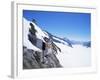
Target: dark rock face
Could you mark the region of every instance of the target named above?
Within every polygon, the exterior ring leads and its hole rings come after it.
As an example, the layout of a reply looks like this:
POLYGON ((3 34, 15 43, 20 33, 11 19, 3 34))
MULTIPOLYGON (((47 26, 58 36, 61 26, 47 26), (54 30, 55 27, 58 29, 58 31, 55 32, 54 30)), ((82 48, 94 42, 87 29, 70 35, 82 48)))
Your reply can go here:
POLYGON ((39 68, 38 63, 35 58, 35 52, 33 50, 29 49, 28 49, 25 47, 23 47, 23 69, 30 69, 35 68, 39 68))
POLYGON ((33 69, 46 68, 57 68, 62 67, 60 63, 55 54, 52 54, 54 53, 44 56, 44 63, 42 63, 40 59, 41 59, 41 54, 44 54, 42 52, 38 52, 30 49, 26 49, 28 48, 24 46, 23 49, 23 69, 33 69))

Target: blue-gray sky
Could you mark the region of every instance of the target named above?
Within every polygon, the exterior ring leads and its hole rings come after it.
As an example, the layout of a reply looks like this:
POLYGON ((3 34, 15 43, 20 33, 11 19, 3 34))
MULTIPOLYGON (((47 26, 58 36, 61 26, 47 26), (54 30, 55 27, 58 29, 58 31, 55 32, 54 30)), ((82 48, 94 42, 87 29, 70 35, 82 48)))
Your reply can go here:
POLYGON ((79 13, 71 12, 73 13, 69 12, 58 12, 42 11, 27 10, 23 10, 23 17, 30 21, 32 21, 32 19, 35 19, 37 22, 38 26, 40 26, 40 28, 41 28, 48 31, 49 32, 55 35, 60 37, 64 37, 68 38, 72 40, 82 41, 86 41, 91 39, 91 15, 90 13, 79 13))

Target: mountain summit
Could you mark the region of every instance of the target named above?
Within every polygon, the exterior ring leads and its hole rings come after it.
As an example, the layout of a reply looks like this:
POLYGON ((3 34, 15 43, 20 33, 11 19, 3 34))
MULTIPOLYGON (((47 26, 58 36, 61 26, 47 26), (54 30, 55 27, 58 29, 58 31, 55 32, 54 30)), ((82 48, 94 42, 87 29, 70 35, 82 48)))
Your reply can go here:
MULTIPOLYGON (((49 32, 45 30, 42 30, 38 25, 35 19, 34 19, 31 21, 29 21, 24 18, 23 19, 23 24, 24 22, 23 29, 24 33, 23 38, 23 43, 24 41, 23 48, 23 69, 29 69, 46 68, 56 68, 70 66, 74 65, 74 66, 77 64, 69 64, 68 60, 66 59, 69 59, 68 56, 69 52, 71 54, 73 53, 78 51, 76 50, 79 49, 79 48, 83 50, 84 49, 88 50, 87 49, 87 47, 91 47, 90 44, 92 42, 82 42, 82 44, 80 44, 77 42, 72 41, 66 38, 61 38, 57 36, 52 34, 49 32), (87 46, 86 48, 83 46, 87 46)), ((74 59, 71 55, 70 58, 71 59, 72 57, 74 61, 74 59)), ((81 58, 81 54, 77 54, 80 56, 81 58)))

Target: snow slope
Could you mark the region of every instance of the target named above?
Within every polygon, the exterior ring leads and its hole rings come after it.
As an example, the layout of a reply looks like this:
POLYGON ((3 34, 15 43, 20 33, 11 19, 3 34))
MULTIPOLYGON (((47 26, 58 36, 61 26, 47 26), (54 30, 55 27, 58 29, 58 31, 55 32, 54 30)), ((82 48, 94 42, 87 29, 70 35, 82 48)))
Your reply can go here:
POLYGON ((24 46, 25 46, 29 49, 33 49, 33 50, 41 52, 41 50, 35 46, 33 45, 32 44, 28 39, 29 29, 30 28, 29 21, 27 21, 24 17, 23 20, 23 24, 24 22, 23 27, 23 42, 24 46))
POLYGON ((52 38, 55 39, 59 41, 63 44, 68 45, 68 43, 55 37, 52 38))

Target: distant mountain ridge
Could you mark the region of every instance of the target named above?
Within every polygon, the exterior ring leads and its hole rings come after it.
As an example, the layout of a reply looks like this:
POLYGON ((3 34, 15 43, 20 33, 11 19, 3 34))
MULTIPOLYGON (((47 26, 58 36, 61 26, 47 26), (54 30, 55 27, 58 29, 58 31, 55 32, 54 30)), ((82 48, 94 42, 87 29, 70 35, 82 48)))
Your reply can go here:
POLYGON ((68 46, 72 47, 74 45, 83 45, 85 47, 91 47, 91 41, 80 41, 70 40, 67 38, 61 38, 56 36, 45 30, 45 31, 49 36, 49 37, 53 39, 53 41, 60 43, 65 44, 65 42, 66 42, 68 46), (65 41, 63 42, 59 41, 61 40, 65 41), (58 38, 60 40, 57 40, 58 38), (57 39, 55 39, 56 37, 57 39))

